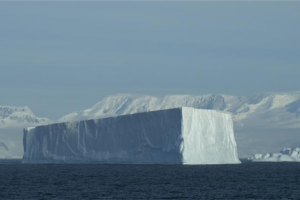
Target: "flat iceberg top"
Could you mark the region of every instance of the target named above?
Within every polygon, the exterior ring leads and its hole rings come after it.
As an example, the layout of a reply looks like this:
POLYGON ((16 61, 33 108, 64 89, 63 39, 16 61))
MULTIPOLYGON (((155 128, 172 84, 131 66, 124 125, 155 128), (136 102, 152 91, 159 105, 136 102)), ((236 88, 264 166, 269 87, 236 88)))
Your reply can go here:
POLYGON ((264 155, 262 154, 254 154, 256 155, 247 159, 250 160, 254 162, 300 162, 300 148, 295 147, 293 148, 285 148, 278 153, 272 153, 270 154, 268 153, 264 155))
POLYGON ((192 108, 183 107, 170 109, 125 115, 114 117, 53 124, 24 129, 24 150, 23 163, 88 163, 92 162, 103 163, 150 164, 218 164, 239 163, 233 129, 233 122, 230 114, 212 110, 201 110, 192 108))
POLYGON ((30 131, 30 130, 35 128, 38 127, 46 126, 60 124, 69 124, 78 123, 82 121, 91 121, 108 119, 121 118, 124 116, 133 116, 142 114, 147 113, 167 112, 173 110, 181 110, 179 111, 186 110, 186 111, 191 110, 189 111, 196 110, 197 112, 208 113, 206 112, 217 114, 219 113, 220 114, 231 116, 231 113, 224 111, 215 110, 203 109, 199 109, 191 107, 179 107, 177 108, 172 108, 159 110, 143 112, 136 113, 130 114, 124 114, 116 116, 107 117, 103 118, 87 119, 88 120, 75 121, 65 122, 53 123, 44 125, 40 125, 35 127, 28 127, 24 128, 25 130, 30 131))

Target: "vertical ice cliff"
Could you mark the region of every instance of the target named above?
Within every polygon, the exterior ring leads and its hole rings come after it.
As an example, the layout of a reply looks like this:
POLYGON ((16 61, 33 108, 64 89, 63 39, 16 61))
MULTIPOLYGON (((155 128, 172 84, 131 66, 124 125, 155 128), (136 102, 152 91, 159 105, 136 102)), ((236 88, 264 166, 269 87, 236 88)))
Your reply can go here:
POLYGON ((232 119, 230 114, 220 112, 211 110, 201 110, 184 107, 178 108, 126 115, 115 117, 73 122, 60 123, 24 129, 24 150, 23 163, 88 163, 92 162, 101 163, 120 163, 143 164, 213 164, 240 163, 237 154, 237 148, 234 136, 232 119))
POLYGON ((182 132, 181 132, 183 140, 181 146, 182 150, 183 163, 190 164, 210 164, 233 163, 238 163, 237 147, 234 136, 233 125, 232 119, 230 114, 226 114, 218 111, 210 110, 201 110, 190 108, 182 108, 182 132))

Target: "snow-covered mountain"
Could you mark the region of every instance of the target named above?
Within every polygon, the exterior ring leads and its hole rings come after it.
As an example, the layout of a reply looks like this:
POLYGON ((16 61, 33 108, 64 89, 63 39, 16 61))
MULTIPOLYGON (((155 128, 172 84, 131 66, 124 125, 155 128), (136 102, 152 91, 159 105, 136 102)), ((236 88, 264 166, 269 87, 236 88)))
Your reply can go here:
POLYGON ((300 128, 300 92, 295 92, 291 93, 271 93, 245 97, 239 97, 227 95, 180 95, 156 96, 127 95, 120 95, 108 96, 91 108, 69 114, 59 119, 60 122, 86 120, 87 119, 100 118, 135 113, 186 106, 184 107, 192 107, 200 109, 209 109, 225 111, 232 113, 235 122, 237 126, 243 126, 245 122, 251 119, 252 123, 266 123, 270 126, 275 127, 296 128, 300 128))
POLYGON ((16 127, 29 125, 44 124, 52 122, 49 119, 36 117, 31 110, 27 107, 19 107, 5 106, 1 106, 0 104, 0 128, 7 127, 16 127))
POLYGON ((239 147, 239 153, 241 157, 246 157, 258 152, 262 153, 271 152, 277 149, 297 145, 300 141, 300 92, 291 92, 287 93, 270 93, 248 96, 212 95, 174 95, 160 96, 138 95, 118 95, 108 96, 91 108, 69 114, 59 119, 60 122, 86 120, 87 119, 100 118, 149 111, 179 107, 192 107, 202 109, 211 109, 224 111, 232 114, 235 124, 237 142, 239 147))
POLYGON ((35 126, 52 123, 49 119, 36 117, 31 110, 27 107, 0 106, 0 158, 18 158, 22 157, 23 153, 23 128, 29 126, 35 126))

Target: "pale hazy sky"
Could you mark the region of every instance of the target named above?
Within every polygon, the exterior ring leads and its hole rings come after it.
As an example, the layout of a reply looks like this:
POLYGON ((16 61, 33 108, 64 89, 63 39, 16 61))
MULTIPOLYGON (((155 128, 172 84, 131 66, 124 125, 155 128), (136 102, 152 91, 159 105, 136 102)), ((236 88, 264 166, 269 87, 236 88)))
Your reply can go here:
POLYGON ((218 93, 238 95, 246 95, 255 93, 300 90, 300 2, 0 2, 0 105, 29 106, 36 115, 54 119, 73 111, 87 108, 98 102, 103 96, 119 93, 146 94, 201 94, 218 93))

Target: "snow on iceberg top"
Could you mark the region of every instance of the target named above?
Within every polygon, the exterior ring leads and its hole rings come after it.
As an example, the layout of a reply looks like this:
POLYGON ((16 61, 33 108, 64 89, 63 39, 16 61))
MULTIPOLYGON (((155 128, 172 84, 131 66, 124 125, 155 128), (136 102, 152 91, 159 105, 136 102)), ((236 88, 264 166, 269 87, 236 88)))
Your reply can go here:
POLYGON ((34 127, 27 127, 23 129, 26 129, 28 131, 37 127, 46 126, 50 125, 66 123, 70 124, 77 123, 81 121, 98 120, 104 119, 115 118, 125 116, 137 115, 145 113, 159 112, 164 111, 180 109, 186 109, 202 111, 206 111, 218 113, 223 114, 229 115, 231 116, 232 114, 228 112, 224 111, 215 110, 203 109, 198 109, 191 107, 176 107, 178 108, 173 108, 157 110, 144 112, 140 112, 131 114, 123 114, 115 116, 113 116, 102 118, 90 119, 74 121, 61 122, 48 124, 44 125, 42 125, 34 127))
POLYGON ((300 148, 295 147, 293 148, 285 148, 278 153, 272 153, 270 154, 268 153, 264 155, 262 154, 254 154, 256 155, 247 159, 250 160, 254 162, 300 162, 300 148))

